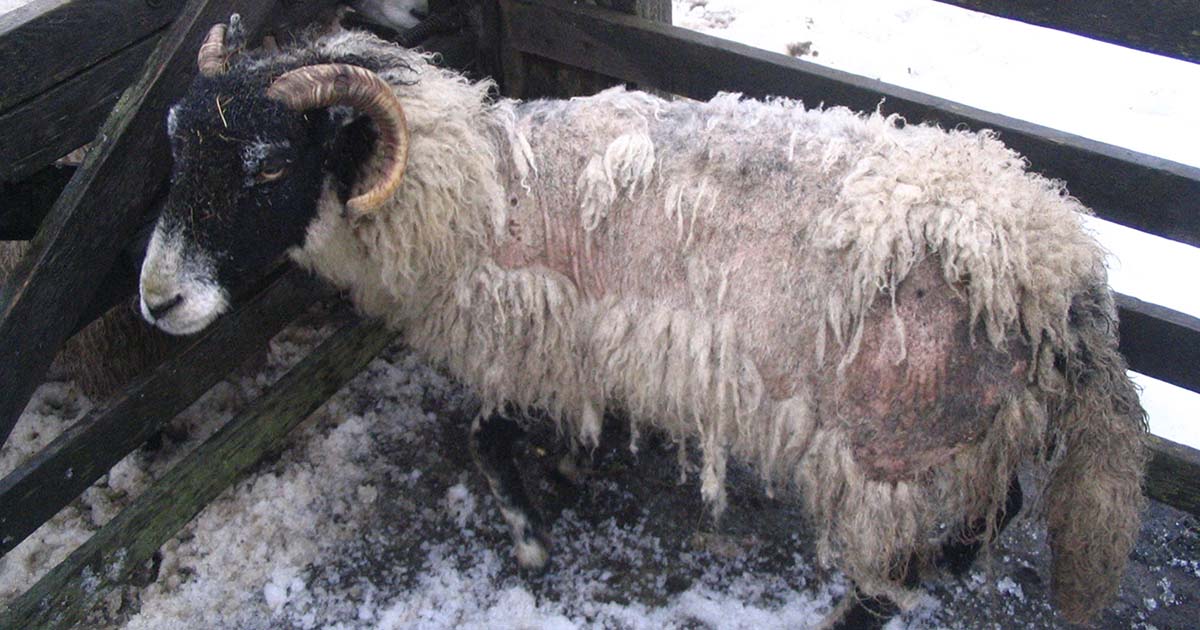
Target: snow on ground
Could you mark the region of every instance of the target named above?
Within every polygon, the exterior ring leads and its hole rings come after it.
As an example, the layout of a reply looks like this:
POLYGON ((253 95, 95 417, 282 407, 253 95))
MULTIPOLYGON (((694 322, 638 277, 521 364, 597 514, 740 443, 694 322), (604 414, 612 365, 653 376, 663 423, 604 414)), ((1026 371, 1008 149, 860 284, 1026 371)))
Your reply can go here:
MULTIPOLYGON (((925 0, 673 0, 674 20, 677 25, 780 53, 804 51, 805 60, 1190 165, 1200 164, 1200 66, 925 0)), ((1115 290, 1200 317, 1200 295, 1193 271, 1200 268, 1200 250, 1094 218, 1088 222, 1110 253, 1111 282, 1115 290)), ((1200 449, 1200 395, 1142 375, 1137 375, 1153 433, 1200 449)))
POLYGON ((4 14, 14 9, 29 3, 32 0, 0 0, 0 15, 4 14))

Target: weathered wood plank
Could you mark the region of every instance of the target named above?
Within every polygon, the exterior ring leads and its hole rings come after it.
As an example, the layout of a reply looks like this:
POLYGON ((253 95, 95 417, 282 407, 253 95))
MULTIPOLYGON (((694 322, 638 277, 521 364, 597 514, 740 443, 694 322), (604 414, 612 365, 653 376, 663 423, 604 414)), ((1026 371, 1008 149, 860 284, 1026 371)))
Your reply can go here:
POLYGON ((751 97, 782 96, 801 99, 809 104, 844 105, 856 110, 903 114, 910 122, 929 121, 949 127, 998 130, 1002 141, 1028 158, 1034 171, 1066 181, 1071 192, 1105 219, 1192 245, 1200 245, 1200 169, 1117 147, 796 59, 685 30, 585 6, 542 0, 504 0, 511 20, 511 43, 519 50, 693 98, 708 99, 719 91, 741 92, 751 97))
POLYGON ((1067 32, 1109 43, 1192 62, 1200 62, 1200 3, 1195 0, 1156 0, 1152 2, 1141 0, 936 0, 943 3, 1034 25, 1067 32))
POLYGON ((261 350, 269 339, 318 297, 317 282, 299 269, 287 267, 272 277, 265 290, 217 322, 170 359, 103 406, 91 411, 41 451, 0 481, 0 556, 7 553, 109 470, 119 460, 145 442, 147 438, 245 360, 261 350))
POLYGON ((1120 350, 1128 358, 1130 369, 1196 392, 1200 392, 1200 318, 1195 317, 1118 293, 1116 297, 1120 322, 1120 350))
MULTIPOLYGON (((506 95, 525 99, 548 98, 565 98, 590 95, 622 82, 607 72, 581 68, 536 55, 525 54, 515 49, 509 41, 513 26, 509 24, 513 18, 508 12, 509 3, 501 2, 502 47, 504 79, 501 86, 506 95)), ((617 13, 644 18, 669 24, 671 20, 671 0, 595 0, 596 6, 617 13)))
POLYGON ((0 81, 0 111, 4 111, 46 90, 166 26, 179 12, 185 0, 36 0, 0 16, 0 59, 5 59, 5 71, 0 81))
POLYGON ((248 410, 240 414, 163 477, 17 600, 0 617, 0 629, 65 628, 79 620, 88 610, 151 558, 153 553, 227 487, 269 453, 281 447, 284 436, 319 407, 398 335, 379 323, 356 321, 341 329, 283 377, 248 410))
POLYGON ((57 159, 91 140, 123 92, 137 76, 146 60, 157 44, 161 32, 157 31, 64 82, 0 114, 0 136, 5 140, 0 145, 0 181, 16 181, 57 159))
POLYGON ((1200 517, 1200 450, 1154 436, 1150 436, 1151 451, 1152 457, 1148 465, 1145 483, 1145 492, 1148 497, 1200 517))
POLYGON ((96 290, 96 286, 140 220, 158 185, 166 176, 170 161, 165 134, 160 131, 168 104, 181 93, 196 71, 195 53, 208 28, 237 10, 251 31, 257 28, 274 3, 243 0, 191 0, 164 35, 136 84, 124 94, 99 132, 97 143, 45 219, 27 257, 0 292, 0 381, 6 384, 0 395, 0 441, 4 441, 56 352, 96 290))

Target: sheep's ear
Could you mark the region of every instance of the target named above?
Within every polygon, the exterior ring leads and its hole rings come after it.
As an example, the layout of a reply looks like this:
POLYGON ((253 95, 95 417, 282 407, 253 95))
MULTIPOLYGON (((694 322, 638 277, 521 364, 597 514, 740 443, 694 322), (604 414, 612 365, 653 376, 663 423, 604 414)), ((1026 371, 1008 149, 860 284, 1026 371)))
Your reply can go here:
POLYGON ((339 199, 344 203, 349 199, 359 176, 360 167, 373 155, 376 139, 376 135, 367 117, 357 115, 349 108, 330 108, 346 110, 349 115, 345 117, 335 117, 334 113, 330 111, 330 122, 327 132, 325 169, 335 177, 339 199))

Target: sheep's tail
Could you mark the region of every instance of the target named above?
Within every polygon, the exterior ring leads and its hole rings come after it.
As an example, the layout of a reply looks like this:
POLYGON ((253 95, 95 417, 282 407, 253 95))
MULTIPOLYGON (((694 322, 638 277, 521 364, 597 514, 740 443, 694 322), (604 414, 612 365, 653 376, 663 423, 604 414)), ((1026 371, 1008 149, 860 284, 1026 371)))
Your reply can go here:
POLYGON ((1116 315, 1111 293, 1100 286, 1074 299, 1070 313, 1074 344, 1058 360, 1066 379, 1062 413, 1054 414, 1058 424, 1053 429, 1059 451, 1046 496, 1049 540, 1053 556, 1052 580, 1055 602, 1064 617, 1074 623, 1083 623, 1113 599, 1138 532, 1143 499, 1141 486, 1146 459, 1146 418, 1133 383, 1128 379, 1126 362, 1117 350, 1116 315))

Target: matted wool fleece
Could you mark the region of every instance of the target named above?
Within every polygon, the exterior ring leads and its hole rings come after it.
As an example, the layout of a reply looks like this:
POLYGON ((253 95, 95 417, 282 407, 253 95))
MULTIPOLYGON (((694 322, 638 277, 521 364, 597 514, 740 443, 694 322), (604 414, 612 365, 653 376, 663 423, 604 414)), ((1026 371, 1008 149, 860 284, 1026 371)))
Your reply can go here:
POLYGON ((1136 527, 1144 419, 1115 346, 1102 251, 1081 225, 1082 206, 1055 182, 1027 172, 1024 161, 991 134, 942 129, 838 108, 811 111, 790 100, 750 101, 726 93, 706 102, 670 101, 617 88, 583 100, 518 102, 488 100, 489 83, 473 83, 363 34, 343 34, 291 55, 311 63, 348 58, 386 71, 406 112, 412 136, 408 172, 394 200, 350 225, 330 189, 304 244, 292 256, 350 291, 359 307, 404 329, 411 344, 476 388, 491 410, 509 403, 547 410, 580 445, 594 445, 606 409, 626 409, 637 431, 644 424, 700 445, 702 493, 720 512, 727 456, 754 462, 771 489, 799 494, 819 535, 823 559, 842 567, 867 590, 906 599, 896 580, 911 552, 923 553, 937 527, 990 516, 1003 505, 1009 478, 1022 463, 1051 466, 1051 537, 1067 577, 1055 569, 1064 611, 1079 617, 1101 603, 1081 583, 1111 592, 1136 527), (866 473, 848 443, 855 424, 873 419, 834 417, 821 384, 846 379, 863 351, 902 367, 922 360, 907 353, 911 323, 900 318, 895 296, 905 280, 924 267, 942 277, 941 293, 959 298, 971 339, 1019 361, 1022 384, 997 401, 974 435, 935 464, 902 479, 880 480, 866 473), (867 324, 875 313, 890 314, 887 346, 863 348, 867 324), (1121 531, 1081 551, 1077 544, 1110 522, 1121 531), (1093 475, 1109 461, 1124 462, 1109 474, 1093 475))

